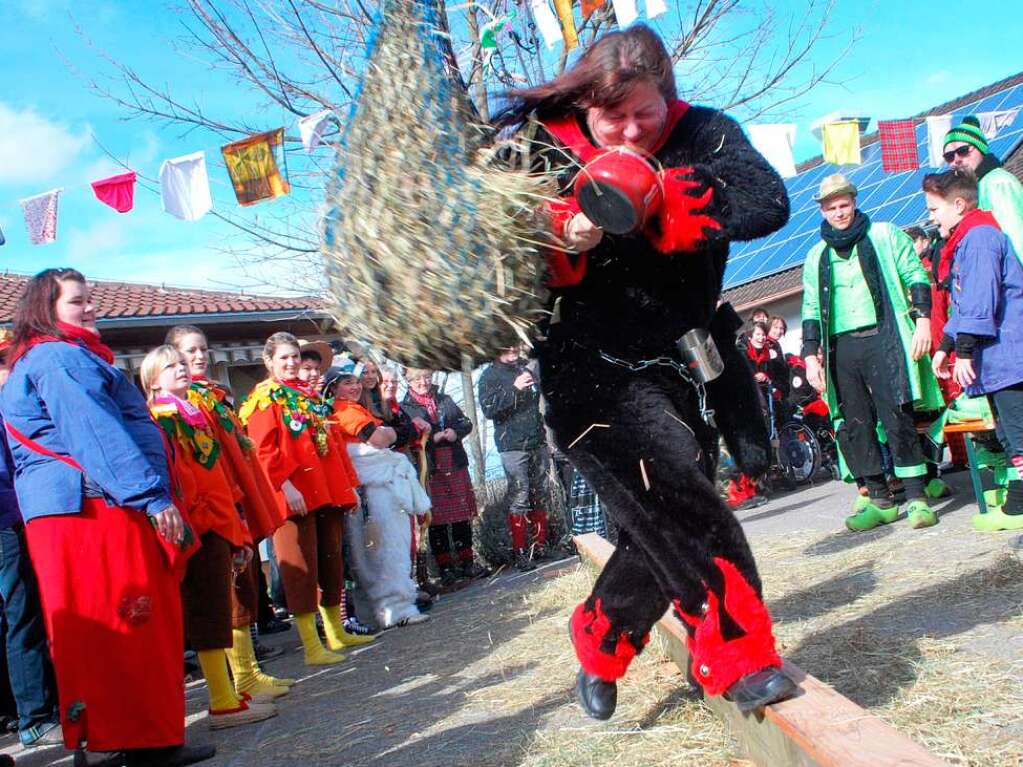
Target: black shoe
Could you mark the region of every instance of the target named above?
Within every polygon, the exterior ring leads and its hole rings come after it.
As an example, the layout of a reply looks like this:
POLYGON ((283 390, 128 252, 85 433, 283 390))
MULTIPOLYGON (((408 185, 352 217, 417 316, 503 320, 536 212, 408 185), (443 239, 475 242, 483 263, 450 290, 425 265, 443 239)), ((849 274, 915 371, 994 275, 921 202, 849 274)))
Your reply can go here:
POLYGON ((578 701, 588 716, 598 720, 607 720, 614 714, 617 703, 617 686, 615 682, 607 682, 580 669, 577 675, 575 690, 578 701))
POLYGON ((281 647, 273 647, 254 641, 253 643, 255 655, 258 662, 264 662, 280 657, 285 653, 285 649, 281 647))
POLYGON ((535 570, 537 566, 526 551, 517 551, 514 556, 514 566, 521 572, 529 572, 535 570))
POLYGON ((99 763, 100 767, 183 767, 210 759, 216 754, 216 747, 205 746, 184 746, 161 748, 137 749, 117 753, 99 763))
POLYGON ((796 684, 790 679, 778 668, 768 668, 745 676, 737 681, 725 692, 724 697, 736 704, 740 711, 745 713, 766 705, 792 697, 798 689, 796 684))
POLYGON ((290 630, 291 626, 290 624, 275 617, 263 623, 257 624, 257 633, 261 636, 269 635, 286 632, 290 630))
POLYGON ((545 562, 553 560, 553 555, 546 545, 535 544, 532 550, 532 559, 536 562, 545 562))
POLYGON ((272 611, 275 617, 280 620, 284 620, 288 619, 290 615, 289 611, 286 607, 277 605, 272 605, 272 611))
POLYGON ((440 569, 440 579, 442 588, 448 588, 454 585, 459 579, 459 574, 450 566, 445 566, 440 569))
POLYGON ((461 575, 463 578, 473 580, 487 577, 491 575, 491 570, 478 564, 474 561, 470 560, 462 565, 461 570, 461 575))

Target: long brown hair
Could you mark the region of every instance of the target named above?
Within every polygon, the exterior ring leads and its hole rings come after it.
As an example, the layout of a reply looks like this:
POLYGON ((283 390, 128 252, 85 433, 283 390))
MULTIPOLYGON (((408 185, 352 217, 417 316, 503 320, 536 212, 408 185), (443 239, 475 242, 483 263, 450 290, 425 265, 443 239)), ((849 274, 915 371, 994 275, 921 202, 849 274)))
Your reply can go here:
POLYGON ((672 61, 660 37, 648 26, 639 23, 626 30, 608 33, 592 45, 573 66, 549 82, 531 88, 510 90, 505 96, 509 103, 494 120, 498 127, 521 124, 533 110, 540 119, 576 112, 582 112, 592 107, 606 107, 622 102, 639 82, 652 82, 667 102, 678 98, 672 61))
POLYGON ((31 339, 41 336, 62 336, 57 324, 56 304, 61 294, 61 282, 74 281, 86 285, 86 279, 79 271, 69 268, 51 268, 40 272, 30 279, 21 295, 14 313, 12 348, 17 349, 28 343, 31 339))

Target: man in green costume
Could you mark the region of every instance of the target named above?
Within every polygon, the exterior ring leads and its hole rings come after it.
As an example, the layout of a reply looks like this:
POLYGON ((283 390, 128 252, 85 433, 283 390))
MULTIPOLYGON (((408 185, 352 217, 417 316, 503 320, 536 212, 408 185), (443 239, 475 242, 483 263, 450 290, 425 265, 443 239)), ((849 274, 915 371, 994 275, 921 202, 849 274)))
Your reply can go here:
POLYGON ((835 421, 842 423, 837 432, 839 446, 852 474, 866 480, 870 503, 857 502, 845 523, 850 530, 861 531, 894 521, 900 513, 886 485, 876 424, 882 424, 894 459, 895 475, 902 479, 906 490, 908 520, 914 529, 934 525, 938 521, 925 493, 927 468, 913 419, 913 410, 941 410, 945 405, 929 364, 931 295, 928 276, 908 236, 892 224, 871 222, 856 206, 856 187, 839 173, 825 178, 815 198, 822 210, 822 241, 811 249, 804 264, 802 316, 804 358, 809 383, 823 393, 835 421), (817 355, 823 351, 823 365, 817 355))
POLYGON ((1011 173, 1003 168, 1000 161, 991 152, 977 117, 967 115, 961 123, 947 132, 944 138, 944 159, 950 166, 971 171, 978 178, 978 207, 993 214, 1012 245, 1018 257, 1023 261, 1023 184, 1011 173))

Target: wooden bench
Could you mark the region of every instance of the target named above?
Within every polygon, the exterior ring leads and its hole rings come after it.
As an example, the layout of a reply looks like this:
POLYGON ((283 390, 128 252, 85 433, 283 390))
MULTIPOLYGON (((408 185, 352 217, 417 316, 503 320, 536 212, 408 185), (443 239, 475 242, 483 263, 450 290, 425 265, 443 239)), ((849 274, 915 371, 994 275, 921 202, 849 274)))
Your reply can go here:
POLYGON ((966 437, 964 441, 968 459, 971 482, 980 514, 986 514, 988 510, 984 497, 979 468, 977 464, 976 452, 971 435, 981 433, 995 431, 995 422, 980 420, 975 420, 958 423, 946 424, 943 430, 944 435, 955 434, 962 434, 966 437))
MULTIPOLYGON (((947 763, 904 736, 878 718, 793 664, 785 662, 784 672, 799 685, 801 692, 797 697, 766 707, 762 715, 744 715, 731 703, 720 697, 707 698, 707 705, 729 725, 742 751, 741 756, 752 761, 760 767, 951 767, 947 763)), ((685 628, 669 611, 659 622, 656 628, 667 641, 668 651, 675 664, 684 672, 689 666, 685 628)), ((593 533, 574 537, 582 560, 599 569, 607 562, 614 550, 614 545, 593 533)))

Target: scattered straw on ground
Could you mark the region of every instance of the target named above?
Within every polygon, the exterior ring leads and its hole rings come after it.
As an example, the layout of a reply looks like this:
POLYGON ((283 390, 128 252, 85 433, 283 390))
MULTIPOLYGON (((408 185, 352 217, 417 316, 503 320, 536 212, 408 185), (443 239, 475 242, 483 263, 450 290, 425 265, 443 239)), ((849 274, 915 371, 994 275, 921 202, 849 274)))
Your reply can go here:
MULTIPOLYGON (((1019 767, 1023 753, 1023 641, 1012 643, 1023 635, 1023 564, 995 544, 950 556, 943 541, 906 529, 864 536, 852 542, 844 533, 760 538, 754 544, 784 655, 954 765, 966 767, 1019 767)), ((623 767, 692 764, 704 767, 732 767, 748 764, 735 758, 736 749, 726 729, 700 701, 692 699, 687 683, 654 640, 620 685, 618 714, 608 723, 589 722, 571 699, 577 665, 567 639, 567 616, 592 586, 591 573, 582 566, 524 597, 522 608, 532 621, 529 629, 496 646, 465 673, 492 675, 494 683, 471 692, 466 704, 490 716, 516 716, 530 711, 536 725, 525 739, 518 763, 521 767, 612 765, 623 767)))

